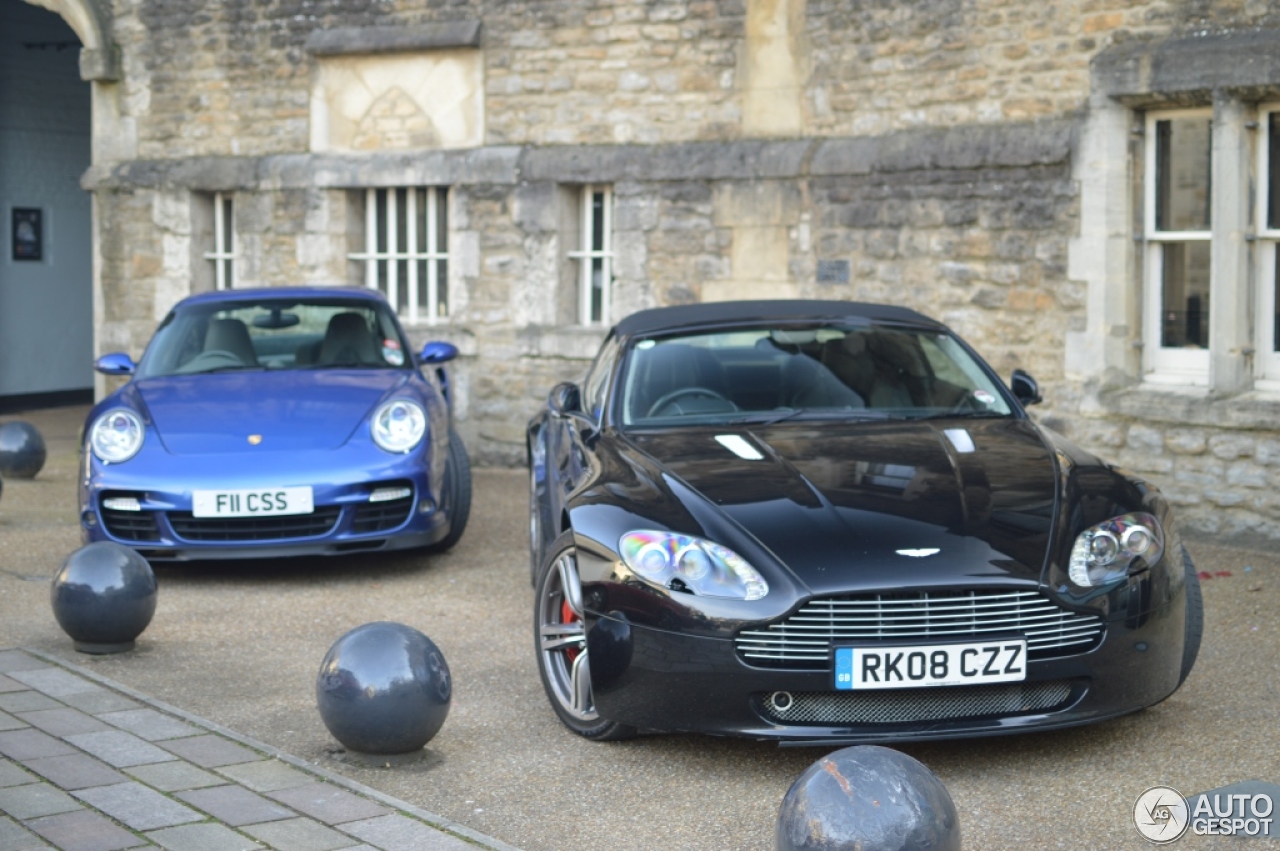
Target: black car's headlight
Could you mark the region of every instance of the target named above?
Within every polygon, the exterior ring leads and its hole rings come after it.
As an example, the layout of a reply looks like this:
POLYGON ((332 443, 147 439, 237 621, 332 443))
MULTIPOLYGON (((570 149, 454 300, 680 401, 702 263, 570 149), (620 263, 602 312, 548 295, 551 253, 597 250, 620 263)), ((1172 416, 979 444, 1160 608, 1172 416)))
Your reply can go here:
POLYGON ((144 440, 144 428, 140 417, 132 410, 125 408, 115 408, 104 413, 95 420, 90 430, 89 443, 94 453, 102 460, 109 463, 120 463, 128 460, 138 453, 144 440))
POLYGON ((761 575, 735 552, 718 544, 690 536, 656 531, 638 530, 623 535, 618 548, 625 564, 641 578, 656 585, 673 590, 689 592, 701 596, 751 600, 760 599, 768 593, 768 585, 761 575))
POLYGON ((1134 562, 1140 560, 1147 566, 1159 562, 1164 550, 1164 534, 1156 517, 1146 513, 1133 513, 1114 517, 1081 532, 1073 545, 1068 571, 1071 581, 1081 587, 1097 587, 1115 582, 1127 576, 1134 562))
POLYGON ((427 427, 426 415, 421 406, 412 401, 404 399, 394 399, 379 406, 371 419, 371 434, 374 441, 379 447, 388 452, 402 454, 414 448, 424 437, 427 427))

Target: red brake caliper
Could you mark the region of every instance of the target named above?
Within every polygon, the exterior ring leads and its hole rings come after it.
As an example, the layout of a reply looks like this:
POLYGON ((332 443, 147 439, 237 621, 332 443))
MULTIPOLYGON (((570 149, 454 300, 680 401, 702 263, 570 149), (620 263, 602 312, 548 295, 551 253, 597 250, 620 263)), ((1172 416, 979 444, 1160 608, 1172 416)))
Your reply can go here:
MULTIPOLYGON (((563 625, 578 622, 578 618, 566 600, 561 603, 561 616, 563 625)), ((565 648, 564 652, 567 660, 571 666, 581 652, 578 647, 569 646, 565 648)))

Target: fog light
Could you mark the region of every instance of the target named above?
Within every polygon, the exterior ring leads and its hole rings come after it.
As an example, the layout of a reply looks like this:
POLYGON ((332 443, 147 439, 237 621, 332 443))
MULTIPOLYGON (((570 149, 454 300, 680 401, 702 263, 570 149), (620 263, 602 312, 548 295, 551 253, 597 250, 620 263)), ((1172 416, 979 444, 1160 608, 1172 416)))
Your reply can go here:
POLYGON ((372 503, 396 500, 406 498, 412 495, 412 489, 408 487, 386 487, 379 488, 370 493, 368 501, 372 503))
POLYGON ((785 712, 791 708, 794 702, 791 694, 783 691, 771 693, 769 700, 774 710, 781 712, 785 712))
POLYGON ((96 515, 92 510, 86 510, 82 515, 82 523, 89 528, 95 528, 99 522, 96 515))
POLYGON ((429 514, 435 511, 437 505, 429 498, 425 498, 419 503, 418 510, 420 514, 429 514))
POLYGON ((102 504, 104 508, 112 510, 133 512, 137 512, 141 511, 141 506, 138 500, 132 497, 111 497, 103 500, 102 504))

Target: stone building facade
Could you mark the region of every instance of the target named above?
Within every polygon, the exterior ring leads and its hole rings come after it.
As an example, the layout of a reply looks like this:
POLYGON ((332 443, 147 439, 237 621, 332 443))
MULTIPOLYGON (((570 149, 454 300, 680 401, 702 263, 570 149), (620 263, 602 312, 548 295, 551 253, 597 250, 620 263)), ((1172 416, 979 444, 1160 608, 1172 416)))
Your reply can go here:
POLYGON ((1039 378, 1046 398, 1038 419, 1158 482, 1181 507, 1184 523, 1197 532, 1280 539, 1280 331, 1276 330, 1280 191, 1280 3, 1272 0, 920 0, 218 0, 33 0, 63 17, 82 40, 81 74, 93 84, 93 164, 81 181, 95 203, 95 351, 138 351, 173 302, 199 288, 297 283, 368 284, 393 290, 415 340, 446 339, 458 345, 459 427, 477 461, 522 464, 524 424, 554 382, 580 375, 611 321, 642 307, 738 297, 815 297, 900 303, 942 319, 971 341, 1005 377, 1018 366, 1039 378))

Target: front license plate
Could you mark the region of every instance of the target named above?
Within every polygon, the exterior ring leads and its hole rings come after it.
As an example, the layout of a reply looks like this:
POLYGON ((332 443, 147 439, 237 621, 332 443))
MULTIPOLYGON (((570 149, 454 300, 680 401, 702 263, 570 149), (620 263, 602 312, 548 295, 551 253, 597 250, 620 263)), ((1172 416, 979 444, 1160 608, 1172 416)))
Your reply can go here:
POLYGON ((202 518, 270 516, 308 514, 314 511, 312 487, 308 486, 219 491, 215 490, 194 490, 193 495, 193 516, 202 518))
POLYGON ((835 651, 835 687, 839 690, 864 690, 977 684, 1023 681, 1026 676, 1026 643, 1025 638, 975 643, 877 647, 838 647, 835 651))

